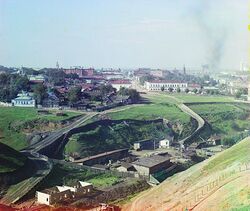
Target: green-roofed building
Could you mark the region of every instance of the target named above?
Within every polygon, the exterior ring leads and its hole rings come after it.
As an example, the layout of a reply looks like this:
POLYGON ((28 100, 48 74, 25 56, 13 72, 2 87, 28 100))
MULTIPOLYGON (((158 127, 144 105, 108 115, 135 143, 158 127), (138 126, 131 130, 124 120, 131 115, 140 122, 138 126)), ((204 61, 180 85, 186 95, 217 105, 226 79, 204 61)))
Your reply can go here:
POLYGON ((32 94, 33 93, 23 92, 19 94, 18 94, 17 98, 13 99, 12 102, 12 106, 23 107, 35 107, 36 105, 35 101, 32 94))

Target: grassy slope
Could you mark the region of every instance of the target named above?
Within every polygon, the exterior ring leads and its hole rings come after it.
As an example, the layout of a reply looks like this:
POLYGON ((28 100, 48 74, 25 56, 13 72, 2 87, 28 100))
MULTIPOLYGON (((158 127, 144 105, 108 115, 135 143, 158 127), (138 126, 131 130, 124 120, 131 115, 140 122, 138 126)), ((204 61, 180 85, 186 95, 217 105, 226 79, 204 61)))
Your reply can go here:
POLYGON ((204 104, 190 105, 189 107, 200 115, 205 119, 211 124, 213 129, 213 133, 216 133, 221 135, 224 137, 228 137, 244 131, 245 130, 250 129, 250 122, 248 118, 249 113, 240 108, 245 106, 246 105, 242 105, 236 106, 232 104, 228 104, 224 103, 226 104, 204 104), (240 117, 243 116, 244 118, 240 117))
POLYGON ((7 107, 0 107, 0 142, 4 143, 12 147, 17 150, 19 150, 27 146, 27 143, 25 139, 25 135, 23 134, 9 129, 9 124, 15 121, 26 121, 33 120, 39 118, 53 121, 66 119, 71 117, 74 116, 79 115, 79 113, 68 112, 64 112, 68 115, 66 116, 58 116, 54 115, 54 111, 50 113, 52 114, 46 115, 38 115, 36 109, 32 108, 27 108, 7 107))
POLYGON ((13 171, 19 168, 24 165, 25 161, 26 161, 26 157, 24 156, 20 153, 9 147, 8 146, 1 143, 0 144, 0 173, 13 171))
MULTIPOLYGON (((140 195, 133 200, 132 204, 125 206, 123 210, 128 210, 132 207, 141 210, 159 210, 160 208, 165 209, 172 207, 178 208, 183 203, 179 200, 188 199, 194 199, 196 194, 195 190, 205 185, 210 183, 220 176, 224 172, 234 169, 238 169, 238 165, 250 162, 249 152, 250 150, 250 136, 229 149, 207 160, 192 167, 185 171, 175 175, 164 182, 160 185, 140 195)), ((206 197, 204 201, 193 210, 230 210, 236 208, 243 209, 250 205, 250 199, 249 195, 250 191, 250 184, 247 182, 250 175, 249 171, 244 171, 244 172, 235 174, 232 178, 237 178, 227 183, 220 182, 221 188, 206 197)))
POLYGON ((131 107, 128 109, 121 111, 113 113, 110 113, 109 116, 113 119, 150 119, 161 118, 165 118, 171 121, 181 121, 182 123, 187 122, 189 122, 190 119, 188 115, 182 112, 175 104, 179 103, 176 99, 172 98, 172 97, 162 93, 149 93, 142 96, 147 99, 150 103, 151 104, 140 105, 142 106, 131 107))

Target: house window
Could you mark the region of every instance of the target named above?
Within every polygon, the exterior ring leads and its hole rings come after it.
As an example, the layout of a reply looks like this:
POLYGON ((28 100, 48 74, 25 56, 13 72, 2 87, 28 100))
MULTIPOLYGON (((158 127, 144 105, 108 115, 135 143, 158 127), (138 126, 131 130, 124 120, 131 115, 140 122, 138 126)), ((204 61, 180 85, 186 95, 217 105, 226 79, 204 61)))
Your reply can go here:
POLYGON ((47 197, 46 199, 47 203, 49 200, 47 197))

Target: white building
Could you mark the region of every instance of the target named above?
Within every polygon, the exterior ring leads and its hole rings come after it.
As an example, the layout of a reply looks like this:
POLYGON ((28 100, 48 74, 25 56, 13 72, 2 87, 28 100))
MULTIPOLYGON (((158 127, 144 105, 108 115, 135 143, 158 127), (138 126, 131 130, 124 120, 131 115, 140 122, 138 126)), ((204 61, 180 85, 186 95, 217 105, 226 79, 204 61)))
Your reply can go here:
POLYGON ((128 80, 114 80, 110 82, 110 83, 114 89, 115 88, 118 92, 119 91, 121 87, 127 88, 131 88, 132 86, 131 82, 128 80))
POLYGON ((166 139, 162 140, 160 140, 159 144, 159 148, 169 148, 170 146, 170 141, 166 139))
POLYGON ((54 204, 77 198, 78 197, 82 197, 92 192, 93 188, 92 184, 90 183, 78 181, 71 187, 69 186, 56 186, 52 188, 41 191, 37 191, 36 194, 37 202, 41 204, 51 205, 54 204))
POLYGON ((181 91, 185 91, 186 88, 188 88, 188 84, 186 83, 181 82, 177 81, 173 81, 159 80, 156 80, 152 81, 146 81, 144 87, 149 91, 161 91, 163 86, 165 91, 166 91, 170 88, 174 89, 172 90, 176 92, 179 87, 181 91))
POLYGON ((32 94, 33 93, 23 92, 19 94, 18 94, 17 98, 16 98, 11 101, 12 105, 12 106, 21 107, 35 107, 36 104, 32 94))
POLYGON ((46 80, 44 75, 29 75, 28 77, 29 81, 38 83, 42 83, 46 81, 44 80, 46 80))

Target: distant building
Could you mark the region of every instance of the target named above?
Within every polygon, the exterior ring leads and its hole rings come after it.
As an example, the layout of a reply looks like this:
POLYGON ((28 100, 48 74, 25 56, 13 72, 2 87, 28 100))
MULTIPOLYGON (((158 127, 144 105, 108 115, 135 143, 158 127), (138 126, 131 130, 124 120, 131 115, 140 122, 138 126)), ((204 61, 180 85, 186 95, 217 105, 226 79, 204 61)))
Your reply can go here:
POLYGON ((79 76, 81 78, 85 76, 93 76, 94 74, 94 69, 92 68, 85 69, 81 68, 72 68, 70 69, 66 69, 62 70, 66 73, 64 74, 75 74, 79 76))
POLYGON ((43 100, 43 105, 42 105, 43 107, 58 108, 59 106, 60 101, 58 97, 52 92, 48 92, 48 96, 43 100))
POLYGON ((92 192, 93 188, 93 185, 90 183, 79 181, 70 186, 58 186, 48 189, 41 191, 37 191, 36 194, 37 202, 41 204, 51 205, 54 204, 62 202, 80 197, 82 197, 92 192))
POLYGON ((132 85, 130 81, 128 80, 114 80, 109 83, 113 86, 111 87, 113 87, 118 91, 119 91, 121 87, 127 88, 131 88, 132 85))
POLYGON ((35 107, 36 105, 35 101, 31 93, 25 92, 21 92, 23 93, 18 94, 17 98, 16 98, 11 101, 12 105, 12 106, 21 107, 35 107))
POLYGON ((168 75, 168 71, 164 70, 152 70, 150 71, 150 75, 151 75, 155 77, 159 77, 162 78, 167 76, 168 75))
POLYGON ((135 142, 133 147, 135 151, 136 149, 137 151, 142 150, 153 150, 158 147, 154 145, 156 144, 154 140, 150 139, 145 139, 147 140, 142 140, 135 142))
POLYGON ((136 170, 140 175, 145 175, 149 176, 149 175, 166 169, 173 165, 172 164, 170 161, 170 156, 167 156, 155 155, 153 156, 140 158, 140 159, 132 163, 132 164, 136 170))
POLYGON ((155 80, 151 81, 146 81, 145 84, 145 88, 149 91, 161 91, 163 87, 166 92, 170 87, 171 89, 172 87, 173 91, 177 91, 177 90, 179 87, 181 91, 185 91, 186 88, 188 88, 188 84, 183 82, 175 81, 159 80, 155 80))
POLYGON ((201 88, 202 87, 198 84, 188 84, 188 88, 190 91, 194 91, 196 89, 198 92, 201 88))
POLYGON ((35 83, 44 83, 45 81, 46 80, 44 75, 29 75, 28 78, 30 82, 35 83))
POLYGON ((117 79, 122 79, 125 77, 120 73, 105 73, 104 72, 103 77, 108 80, 117 79))
POLYGON ((170 146, 170 140, 164 139, 165 140, 161 140, 159 143, 159 148, 169 148, 170 146))

